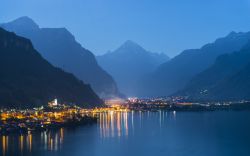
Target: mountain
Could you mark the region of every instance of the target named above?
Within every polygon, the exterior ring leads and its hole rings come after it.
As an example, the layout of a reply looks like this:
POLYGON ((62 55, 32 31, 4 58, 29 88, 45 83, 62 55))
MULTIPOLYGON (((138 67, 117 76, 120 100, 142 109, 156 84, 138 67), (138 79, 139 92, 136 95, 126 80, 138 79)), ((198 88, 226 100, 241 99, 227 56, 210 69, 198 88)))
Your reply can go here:
POLYGON ((121 91, 127 95, 131 96, 135 96, 136 85, 138 80, 139 79, 143 76, 153 71, 158 66, 162 63, 167 61, 169 58, 164 54, 153 53, 146 50, 137 44, 132 41, 126 41, 126 42, 113 52, 109 52, 101 56, 97 56, 98 63, 108 72, 113 76, 117 83, 121 91))
POLYGON ((179 55, 167 62, 163 64, 157 69, 146 77, 140 81, 139 87, 139 91, 141 96, 164 96, 172 94, 184 88, 187 83, 196 75, 212 65, 218 56, 223 54, 230 53, 240 50, 248 41, 250 38, 250 32, 246 33, 238 33, 232 32, 227 36, 223 38, 218 39, 214 42, 206 45, 199 49, 185 50, 179 55))
POLYGON ((19 35, 27 38, 31 40, 35 48, 39 51, 41 55, 53 65, 73 74, 79 79, 86 83, 90 84, 91 86, 98 95, 103 98, 115 96, 119 96, 119 92, 117 88, 116 84, 111 76, 98 65, 94 55, 88 50, 83 48, 75 39, 73 35, 65 28, 41 28, 31 19, 27 17, 22 17, 8 23, 2 24, 0 26, 9 31, 14 32, 19 35))
POLYGON ((13 33, 8 32, 1 28, 0 29, 0 98, 0 107, 22 108, 40 106, 48 103, 48 101, 57 98, 62 102, 73 103, 86 107, 92 107, 101 105, 103 102, 98 97, 92 90, 89 85, 86 85, 81 81, 76 78, 71 74, 65 72, 58 68, 54 67, 44 59, 41 56, 33 47, 32 43, 27 39, 18 36, 13 33))
POLYGON ((226 54, 219 56, 214 64, 210 67, 193 78, 182 91, 179 92, 178 95, 186 96, 193 100, 240 100, 244 99, 246 100, 250 100, 250 42, 241 51, 230 54, 226 54))

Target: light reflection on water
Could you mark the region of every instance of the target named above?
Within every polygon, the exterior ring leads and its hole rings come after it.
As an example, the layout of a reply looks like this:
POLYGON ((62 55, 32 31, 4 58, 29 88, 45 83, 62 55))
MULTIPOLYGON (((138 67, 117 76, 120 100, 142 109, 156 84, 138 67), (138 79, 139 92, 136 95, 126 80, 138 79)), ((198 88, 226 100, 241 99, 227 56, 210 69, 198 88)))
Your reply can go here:
POLYGON ((128 112, 112 112, 114 111, 107 113, 100 113, 99 123, 100 137, 103 138, 115 137, 128 136, 129 130, 129 126, 131 127, 133 126, 133 122, 131 121, 132 122, 128 122, 128 120, 132 120, 132 118, 128 118, 128 112), (128 124, 130 123, 130 125, 128 124))
POLYGON ((156 112, 116 112, 102 113, 98 114, 100 117, 98 123, 93 125, 83 126, 75 128, 63 128, 56 131, 52 131, 23 135, 4 135, 0 136, 0 156, 79 156, 83 155, 90 156, 101 156, 105 155, 114 156, 139 156, 137 155, 150 156, 154 155, 161 156, 169 155, 172 156, 178 156, 187 155, 198 156, 202 155, 206 156, 217 155, 250 155, 250 132, 250 114, 248 111, 196 112, 172 112, 158 111, 156 112))
MULTIPOLYGON (((133 135, 135 127, 134 115, 135 116, 136 114, 136 119, 137 119, 139 114, 139 121, 137 120, 135 124, 139 124, 140 127, 143 127, 143 122, 144 122, 152 117, 155 118, 155 116, 157 116, 159 121, 159 127, 161 127, 164 123, 168 113, 164 111, 152 112, 149 111, 145 112, 133 112, 135 111, 129 112, 114 112, 112 111, 108 113, 100 113, 99 116, 99 124, 100 138, 108 138, 112 137, 114 138, 121 137, 125 137, 129 135, 133 135)), ((171 118, 175 119, 176 117, 176 112, 168 112, 171 116, 171 118)))
POLYGON ((1 140, 0 144, 1 146, 2 156, 13 155, 17 153, 20 155, 25 155, 32 152, 34 147, 38 145, 41 149, 39 150, 50 151, 56 151, 61 149, 63 141, 64 135, 64 129, 62 128, 57 131, 53 132, 52 131, 37 133, 33 134, 21 135, 16 134, 6 135, 2 135, 0 136, 1 140), (40 133, 40 138, 39 136, 40 133))
MULTIPOLYGON (((35 134, 30 133, 26 135, 20 135, 16 134, 8 135, 4 135, 0 136, 1 140, 0 145, 3 156, 12 155, 19 152, 19 155, 26 155, 34 151, 58 151, 62 150, 62 146, 64 142, 65 132, 68 129, 62 128, 55 131, 47 131, 39 133, 33 133, 35 134), (15 153, 11 152, 15 151, 15 153)), ((159 118, 159 125, 162 125, 167 114, 168 113, 160 111, 158 112, 119 112, 112 111, 105 113, 98 113, 99 119, 97 126, 97 133, 100 139, 104 139, 124 137, 128 137, 128 135, 134 135, 135 126, 139 126, 142 127, 143 121, 145 119, 149 119, 156 114, 159 118), (136 121, 134 118, 136 115, 136 121)))

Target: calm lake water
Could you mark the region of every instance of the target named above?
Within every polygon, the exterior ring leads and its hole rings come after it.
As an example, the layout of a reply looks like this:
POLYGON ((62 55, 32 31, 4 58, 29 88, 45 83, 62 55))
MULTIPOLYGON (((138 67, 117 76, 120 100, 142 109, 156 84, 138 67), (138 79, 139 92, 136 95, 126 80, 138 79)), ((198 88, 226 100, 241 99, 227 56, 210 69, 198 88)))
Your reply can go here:
POLYGON ((29 135, 20 136, 16 135, 6 136, 0 136, 0 155, 5 156, 13 155, 14 156, 24 156, 28 155, 37 156, 108 156, 218 156, 250 156, 250 111, 226 111, 204 112, 161 112, 147 112, 111 113, 101 114, 99 123, 94 125, 80 127, 73 129, 62 129, 52 132, 46 132, 29 135))

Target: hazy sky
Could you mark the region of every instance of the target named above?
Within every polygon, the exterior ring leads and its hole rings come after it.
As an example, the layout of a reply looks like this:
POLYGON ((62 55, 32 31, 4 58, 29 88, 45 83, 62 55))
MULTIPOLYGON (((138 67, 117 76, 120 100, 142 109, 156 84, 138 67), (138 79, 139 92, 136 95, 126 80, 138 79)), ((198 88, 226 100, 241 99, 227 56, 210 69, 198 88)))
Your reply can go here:
POLYGON ((78 41, 86 48, 97 54, 105 53, 106 51, 115 49, 126 40, 132 40, 143 46, 144 48, 154 52, 163 52, 173 57, 185 49, 194 48, 198 48, 204 44, 213 41, 218 37, 224 36, 233 30, 236 31, 250 31, 250 0, 0 0, 0 23, 6 22, 22 16, 28 16, 32 18, 42 27, 66 27, 73 33, 78 41))

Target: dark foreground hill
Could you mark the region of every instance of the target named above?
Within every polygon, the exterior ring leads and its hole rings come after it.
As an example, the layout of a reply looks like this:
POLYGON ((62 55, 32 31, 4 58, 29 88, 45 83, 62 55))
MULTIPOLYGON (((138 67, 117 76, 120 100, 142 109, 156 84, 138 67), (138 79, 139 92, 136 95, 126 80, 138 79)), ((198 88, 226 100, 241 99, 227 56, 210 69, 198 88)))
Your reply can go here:
POLYGON ((19 35, 24 37, 30 39, 34 46, 43 57, 47 60, 53 65, 73 74, 79 79, 85 83, 90 84, 93 89, 100 97, 104 98, 116 96, 120 96, 118 89, 115 82, 111 76, 98 65, 94 55, 88 50, 84 48, 77 42, 72 34, 65 28, 41 28, 31 19, 27 17, 21 17, 11 22, 0 25, 0 26, 9 31, 12 31, 19 35))
POLYGON ((1 28, 0 29, 0 107, 12 107, 19 108, 40 106, 46 104, 50 100, 54 98, 58 98, 62 102, 72 103, 77 104, 81 106, 90 107, 101 105, 102 103, 98 96, 94 93, 89 85, 86 85, 71 74, 65 72, 58 68, 54 67, 44 59, 41 56, 33 47, 29 40, 18 36, 13 33, 8 32, 1 28))

